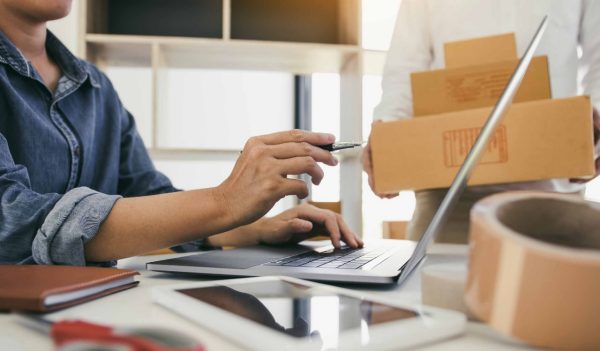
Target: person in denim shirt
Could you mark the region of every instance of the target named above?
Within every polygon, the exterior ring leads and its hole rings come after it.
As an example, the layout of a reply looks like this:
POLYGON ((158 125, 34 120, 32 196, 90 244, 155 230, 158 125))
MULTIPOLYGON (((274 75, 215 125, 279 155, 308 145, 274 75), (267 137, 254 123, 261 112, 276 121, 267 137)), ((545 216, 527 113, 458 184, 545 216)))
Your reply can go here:
POLYGON ((323 172, 317 163, 334 165, 338 162, 331 154, 315 146, 334 142, 333 135, 295 130, 251 138, 247 143, 230 176, 216 188, 182 191, 174 188, 168 178, 155 169, 136 129, 134 119, 121 103, 109 79, 92 64, 74 57, 46 27, 46 21, 67 16, 72 0, 0 0, 0 263, 24 264, 28 263, 80 265, 91 264, 112 264, 115 260, 178 244, 182 250, 198 249, 204 246, 243 245, 300 241, 323 229, 328 231, 335 246, 342 240, 352 247, 362 246, 362 242, 347 226, 339 215, 307 205, 301 205, 272 218, 263 217, 278 200, 288 195, 307 197, 307 186, 302 180, 286 178, 289 175, 308 173, 316 185, 322 180, 323 172))

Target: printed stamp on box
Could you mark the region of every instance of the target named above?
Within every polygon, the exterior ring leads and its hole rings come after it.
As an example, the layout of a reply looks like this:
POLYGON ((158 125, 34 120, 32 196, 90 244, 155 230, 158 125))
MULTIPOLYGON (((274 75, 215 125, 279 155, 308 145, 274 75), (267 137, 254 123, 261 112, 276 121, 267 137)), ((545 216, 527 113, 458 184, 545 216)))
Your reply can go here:
MULTIPOLYGON (((460 167, 463 163, 467 155, 475 141, 480 134, 481 128, 466 128, 464 129, 451 130, 443 133, 444 161, 446 168, 460 167)), ((489 142, 487 149, 478 164, 489 164, 504 163, 508 161, 508 152, 506 126, 500 125, 489 142)))

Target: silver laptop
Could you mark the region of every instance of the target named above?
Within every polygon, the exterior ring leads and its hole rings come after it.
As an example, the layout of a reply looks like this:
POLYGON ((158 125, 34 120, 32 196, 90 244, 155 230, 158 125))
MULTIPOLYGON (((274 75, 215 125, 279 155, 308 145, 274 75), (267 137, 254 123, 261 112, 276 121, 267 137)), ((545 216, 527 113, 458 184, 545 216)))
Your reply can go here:
POLYGON ((214 251, 177 258, 152 262, 146 265, 149 270, 164 272, 190 273, 215 276, 253 276, 286 275, 311 280, 346 283, 359 283, 380 284, 403 283, 425 257, 426 248, 439 232, 446 221, 449 214, 465 188, 471 172, 485 149, 488 141, 508 109, 526 71, 545 30, 547 22, 546 16, 542 21, 507 85, 489 116, 484 126, 452 183, 450 188, 421 239, 418 243, 406 240, 379 240, 367 243, 363 248, 357 249, 343 248, 335 250, 330 243, 319 246, 294 245, 290 246, 254 246, 225 251, 214 251))

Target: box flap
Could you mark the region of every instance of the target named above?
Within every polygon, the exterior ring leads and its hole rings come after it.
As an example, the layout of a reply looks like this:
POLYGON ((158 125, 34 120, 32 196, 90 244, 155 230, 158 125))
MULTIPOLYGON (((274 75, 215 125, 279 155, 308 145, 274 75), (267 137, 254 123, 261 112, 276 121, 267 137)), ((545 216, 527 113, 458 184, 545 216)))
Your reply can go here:
POLYGON ((517 57, 516 42, 514 33, 505 34, 485 37, 460 41, 450 42, 444 44, 445 61, 445 68, 451 68, 483 64, 516 59, 517 57))

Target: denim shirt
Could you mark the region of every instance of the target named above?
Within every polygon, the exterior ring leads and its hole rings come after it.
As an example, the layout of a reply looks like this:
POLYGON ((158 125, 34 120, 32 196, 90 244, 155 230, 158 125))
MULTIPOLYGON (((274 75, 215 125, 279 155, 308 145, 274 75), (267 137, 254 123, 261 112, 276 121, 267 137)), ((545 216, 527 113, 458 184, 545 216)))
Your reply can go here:
POLYGON ((155 169, 137 131, 133 117, 124 107, 108 78, 93 65, 77 58, 53 35, 48 31, 46 46, 48 54, 61 69, 62 74, 54 93, 47 88, 34 68, 4 34, 0 31, 0 263, 22 263, 85 265, 84 244, 94 236, 119 197, 138 196, 177 191, 167 177, 155 169))

